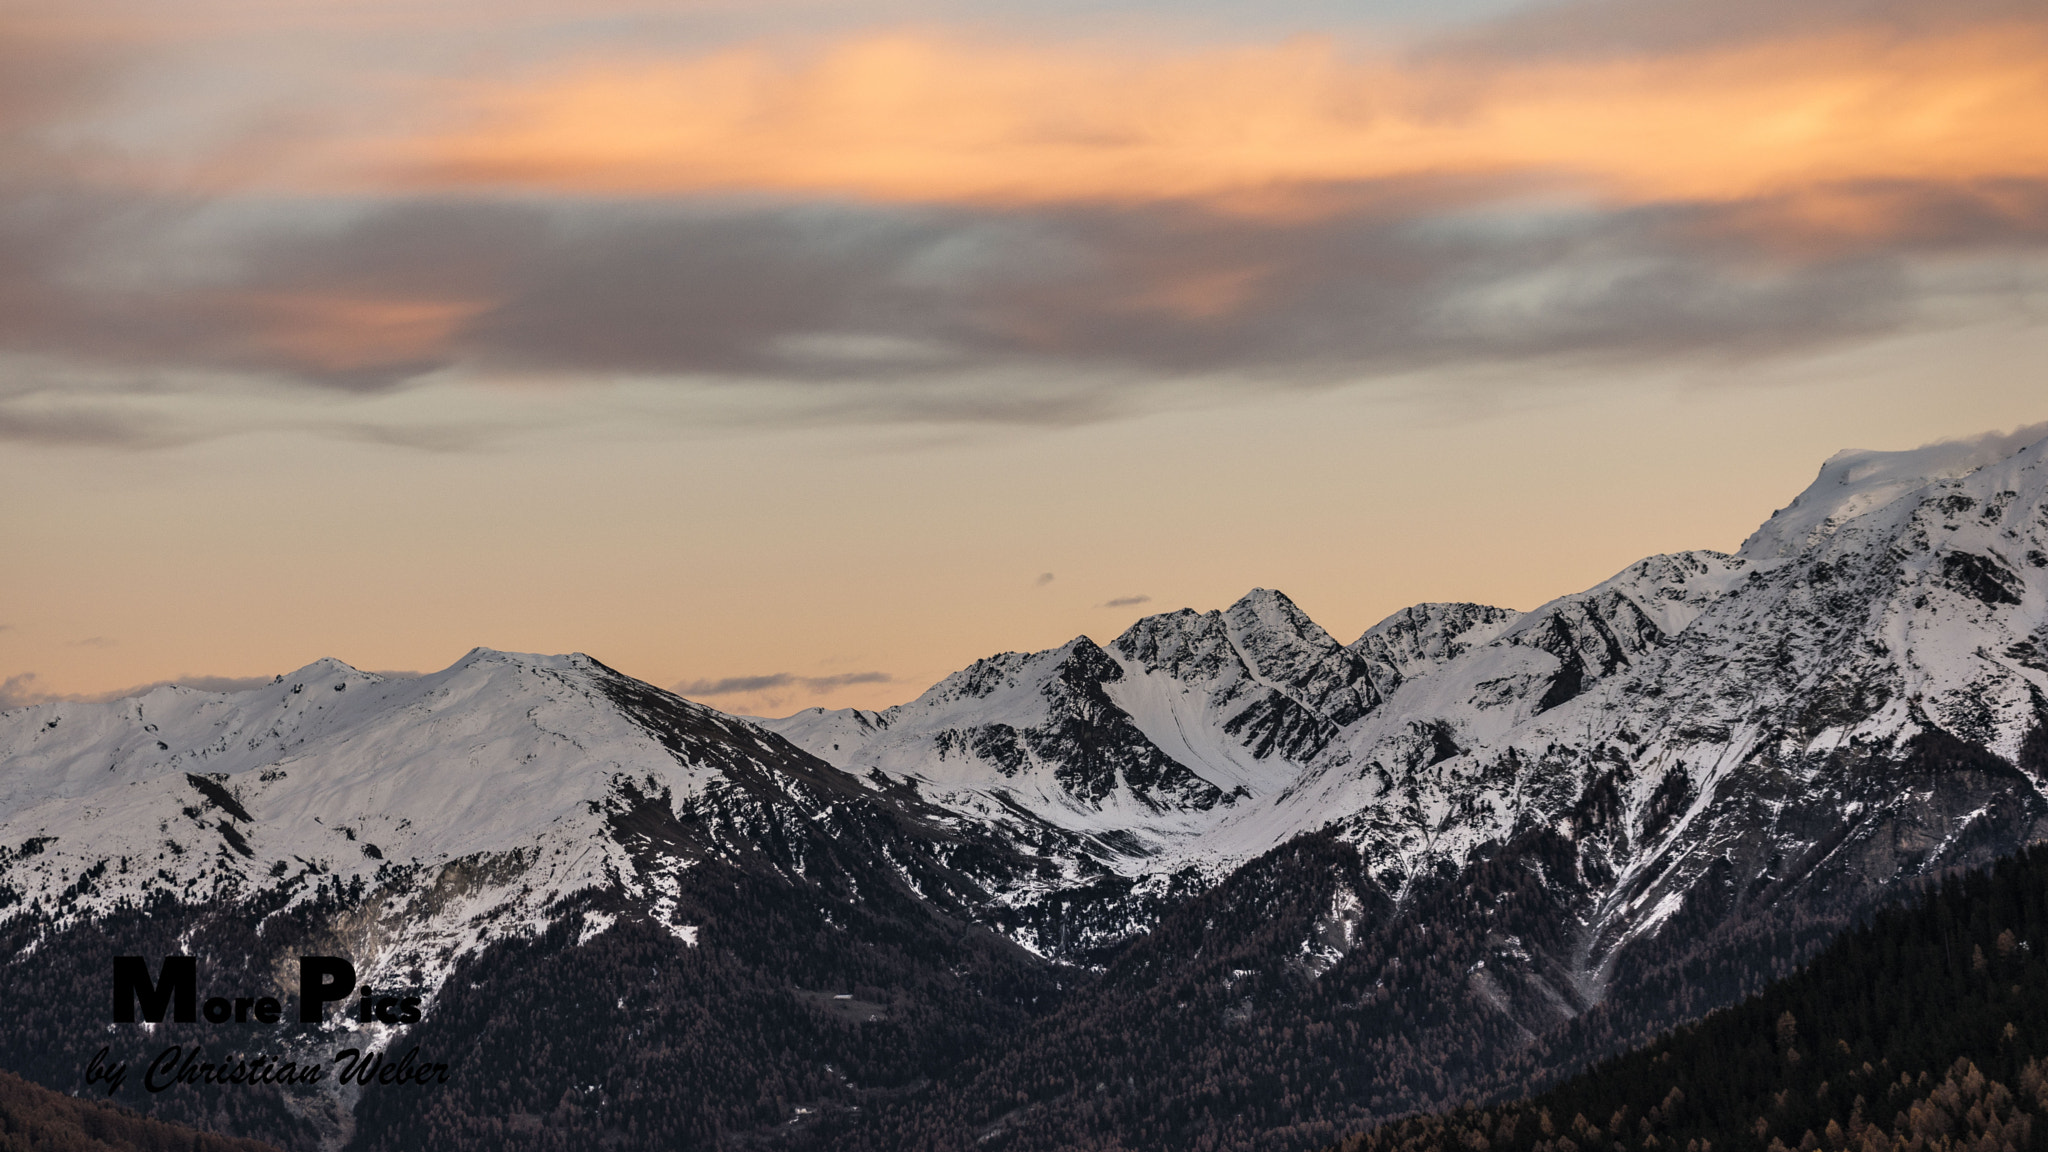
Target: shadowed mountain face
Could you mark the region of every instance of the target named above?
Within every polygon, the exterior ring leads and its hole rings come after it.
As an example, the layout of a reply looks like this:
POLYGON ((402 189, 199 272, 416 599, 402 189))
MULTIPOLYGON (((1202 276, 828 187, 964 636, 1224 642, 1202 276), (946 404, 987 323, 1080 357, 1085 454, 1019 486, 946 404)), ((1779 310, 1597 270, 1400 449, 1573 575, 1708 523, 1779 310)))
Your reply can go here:
MULTIPOLYGON (((221 985, 288 995, 296 954, 346 954, 366 982, 422 994, 427 1018, 401 1037, 460 1055, 472 1071, 434 1099, 427 1124, 374 1092, 253 1090, 228 1098, 174 1092, 135 1101, 171 1117, 298 1147, 654 1147, 827 1142, 848 1147, 1303 1147, 1375 1117, 1537 1080, 1758 988, 1905 881, 2011 851, 2048 831, 2048 445, 1968 470, 1933 451, 1842 455, 1738 552, 1653 556, 1592 589, 1522 612, 1461 603, 1413 606, 1342 645, 1280 593, 1259 589, 1223 611, 1150 616, 1113 640, 980 660, 902 706, 755 720, 727 716, 632 680, 586 657, 473 652, 443 673, 391 681, 328 660, 233 696, 169 688, 110 704, 50 703, 0 716, 0 976, 35 994, 0 1044, 4 1065, 66 1090, 102 1043, 142 1058, 169 1041, 223 1043, 205 1024, 107 1032, 103 1008, 112 956, 190 951, 221 985)), ((278 1027, 258 1038, 303 1057, 372 1038, 341 1025, 278 1027)))
POLYGON ((1900 1152, 1946 1146, 2012 1152, 2039 1146, 2048 1116, 2048 960, 2034 944, 2048 929, 2048 851, 2038 845, 1986 869, 1947 877, 1836 939, 1796 975, 1774 983, 1755 997, 1564 1082, 1531 1099, 1411 1118, 1348 1137, 1332 1152, 1438 1152, 1485 1147, 1496 1152, 1566 1152, 1575 1147, 1673 1148, 1709 1146, 1740 1152, 1783 1152, 1827 1146, 1900 1152))

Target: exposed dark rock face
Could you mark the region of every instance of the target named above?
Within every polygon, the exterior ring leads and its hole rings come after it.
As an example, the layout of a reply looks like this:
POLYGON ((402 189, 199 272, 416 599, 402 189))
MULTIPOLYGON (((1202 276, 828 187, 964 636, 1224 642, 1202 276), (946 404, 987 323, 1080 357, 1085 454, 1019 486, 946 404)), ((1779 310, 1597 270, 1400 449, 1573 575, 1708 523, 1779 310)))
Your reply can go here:
POLYGON ((1949 552, 1942 557, 1942 573, 1952 584, 1990 605, 2021 604, 2020 592, 2025 585, 2016 573, 1993 557, 1965 552, 1949 552))
POLYGON ((1025 737, 1037 762, 1054 766, 1054 775, 1070 794, 1098 804, 1120 783, 1145 804, 1208 809, 1221 800, 1221 793, 1157 748, 1103 690, 1105 685, 1124 677, 1123 667, 1085 637, 1072 644, 1071 656, 1047 682, 1042 692, 1047 704, 1047 723, 1025 731, 1025 737))
MULTIPOLYGON (((903 706, 752 722, 683 701, 585 658, 473 653, 447 672, 401 683, 325 661, 253 692, 221 697, 170 689, 107 705, 49 704, 0 716, 0 975, 29 1005, 0 1040, 0 1063, 63 1089, 108 1034, 97 1014, 111 956, 191 950, 227 982, 266 987, 293 954, 346 954, 379 986, 418 986, 429 1011, 409 1035, 459 1055, 477 1075, 412 1117, 387 1096, 165 1095, 152 1106, 167 1117, 302 1148, 830 1147, 856 1149, 1304 1149, 1379 1117, 1539 1083, 1758 989, 1903 888, 2048 836, 2048 566, 2048 477, 2032 448, 1973 473, 1901 480, 1886 461, 1843 456, 1736 554, 1653 556, 1593 588, 1520 613, 1470 604, 1418 604, 1341 646, 1282 594, 1258 589, 1223 611, 1150 616, 1115 639, 979 660, 903 706)), ((113 1036, 132 1053, 175 1036, 216 1043, 202 1026, 113 1036)), ((285 1028, 276 1043, 313 1054, 336 1035, 285 1028)))

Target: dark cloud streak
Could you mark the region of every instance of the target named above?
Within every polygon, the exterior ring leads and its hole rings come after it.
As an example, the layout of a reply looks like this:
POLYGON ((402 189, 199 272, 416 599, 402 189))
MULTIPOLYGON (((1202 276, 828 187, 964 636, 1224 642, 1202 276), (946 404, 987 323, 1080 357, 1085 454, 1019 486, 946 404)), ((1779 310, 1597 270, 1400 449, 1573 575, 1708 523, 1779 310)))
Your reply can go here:
MULTIPOLYGON (((173 283, 36 294, 38 285, 67 281, 65 258, 32 254, 1 275, 0 332, 10 351, 95 365, 258 375, 346 393, 388 389, 448 364, 488 372, 659 376, 863 387, 815 398, 877 409, 884 417, 1055 423, 1103 415, 1103 391, 1220 372, 1297 385, 1460 362, 1560 355, 1646 356, 1776 349, 1892 330, 1907 321, 1920 299, 1907 262, 1918 255, 2048 251, 2048 185, 2012 180, 1979 189, 1897 183, 1825 189, 1836 202, 1816 216, 1791 198, 1514 214, 1514 210, 1418 212, 1372 204, 1334 217, 1284 221, 1223 214, 1184 204, 1129 208, 1064 207, 999 213, 903 208, 655 210, 637 206, 425 202, 384 207, 343 228, 242 236, 236 283, 195 295, 173 283), (480 300, 425 356, 377 357, 374 346, 346 369, 314 361, 266 332, 277 300, 480 300), (1034 377, 1095 378, 1100 387, 1043 391, 1004 383, 1034 377), (1886 222, 1873 234, 1831 223, 1861 214, 1886 222)), ((176 434, 47 397, 0 399, 0 438, 56 444, 148 445, 176 434)), ((0 254, 36 246, 9 215, 0 219, 0 254)), ((462 446, 460 429, 433 435, 436 446, 462 446)))
POLYGON ((174 686, 205 692, 228 694, 247 691, 275 683, 275 677, 245 677, 193 676, 158 681, 103 693, 50 693, 37 688, 38 675, 32 671, 14 675, 0 682, 0 711, 46 703, 98 703, 143 695, 158 688, 174 686))
MULTIPOLYGON (((1438 366, 1547 357, 1645 358, 1770 352, 1880 334, 1907 326, 1926 299, 1915 260, 1980 255, 2048 259, 2048 182, 1860 182, 1737 201, 1533 209, 1531 179, 1396 180, 1324 189, 1313 214, 1261 216, 1184 202, 1004 208, 424 198, 237 221, 231 204, 92 186, 68 176, 37 131, 92 94, 91 85, 49 93, 0 81, 0 348, 17 378, 0 382, 0 442, 147 449, 218 433, 146 419, 118 398, 223 380, 287 397, 295 390, 363 395, 403 388, 437 371, 586 378, 629 376, 779 386, 797 399, 774 417, 1063 425, 1109 418, 1192 376, 1307 387, 1438 366), (190 271, 191 221, 214 216, 204 275, 190 271)), ((431 450, 464 450, 487 433, 467 427, 388 428, 339 419, 334 434, 431 450)), ((1531 14, 1569 25, 1598 3, 1531 14)))
MULTIPOLYGON (((281 676, 241 676, 193 675, 155 681, 115 690, 93 693, 58 693, 43 691, 36 686, 40 676, 34 672, 24 672, 0 680, 0 711, 46 703, 99 703, 141 696, 162 687, 177 687, 217 694, 231 694, 249 691, 279 683, 281 676)), ((397 670, 378 670, 369 674, 388 679, 412 679, 423 675, 417 671, 397 670)))
POLYGON ((800 688, 818 696, 841 687, 866 684, 893 683, 893 676, 883 672, 862 672, 819 677, 808 677, 784 672, 771 674, 685 681, 672 686, 671 691, 686 697, 713 697, 800 688))
MULTIPOLYGON (((1657 353, 1767 346, 1880 330, 1899 323, 1914 297, 1899 260, 1918 251, 2043 247, 2048 235, 2041 204, 2042 188, 2011 181, 1998 191, 1900 185, 1840 189, 1840 196, 1913 223, 1902 236, 1849 237, 1799 223, 1771 201, 1588 210, 1506 231, 1378 208, 1303 222, 1225 216, 1185 204, 1128 209, 1054 208, 996 214, 906 209, 706 216, 591 213, 573 226, 534 220, 509 281, 482 275, 472 287, 501 301, 456 339, 458 357, 510 369, 714 375, 830 382, 939 380, 966 372, 1029 368, 1123 371, 1138 379, 1240 370, 1282 379, 1421 366, 1452 360, 1582 352, 1657 353), (850 336, 851 351, 792 354, 790 343, 818 336, 850 336), (1802 228, 1828 243, 1825 253, 1801 257, 1802 228)), ((374 236, 351 237, 360 259, 376 251, 374 236)))
MULTIPOLYGON (((109 157, 61 141, 121 86, 138 60, 123 48, 61 39, 0 19, 0 441, 61 447, 153 449, 239 429, 177 425, 126 401, 181 390, 236 387, 280 398, 388 394, 441 373, 587 379, 627 376, 753 387, 775 399, 762 419, 1069 425, 1114 417, 1193 377, 1236 381, 1239 388, 1315 386, 1435 367, 1559 357, 1627 359, 1769 353, 1900 331, 1926 309, 1929 257, 2048 261, 2048 181, 1870 181, 1815 185, 1749 200, 1556 207, 1558 190, 1536 175, 1403 178, 1289 191, 1308 211, 1264 215, 1179 201, 993 207, 771 202, 728 196, 669 200, 424 196, 255 204, 107 177, 109 157)), ((1420 59, 1642 58, 1830 30, 1905 37, 2042 21, 2035 0, 1820 0, 1790 8, 1773 0, 1579 0, 1527 9, 1423 48, 1420 59)), ((325 415, 329 434, 432 451, 464 451, 492 434, 484 425, 388 426, 325 415)))

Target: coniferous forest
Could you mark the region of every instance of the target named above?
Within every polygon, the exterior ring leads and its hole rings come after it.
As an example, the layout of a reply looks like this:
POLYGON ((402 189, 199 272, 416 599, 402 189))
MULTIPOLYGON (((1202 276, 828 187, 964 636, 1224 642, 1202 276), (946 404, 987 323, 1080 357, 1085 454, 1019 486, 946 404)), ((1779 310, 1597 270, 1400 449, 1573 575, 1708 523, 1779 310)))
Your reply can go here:
POLYGON ((1918 901, 1881 912, 1868 923, 1844 933, 1799 972, 1745 1001, 1577 1075, 1530 1100, 1423 1115, 1344 1139, 1339 1152, 1930 1152, 2023 1152, 2048 1144, 2048 846, 2037 846, 1985 868, 1932 885, 1918 901))
MULTIPOLYGON (((1356 850, 1329 837, 1301 837, 1180 908, 1094 976, 1031 965, 991 932, 939 933, 908 904, 828 924, 765 878, 706 864, 687 895, 707 943, 685 947, 662 928, 626 920, 579 944, 580 916, 464 963, 427 1019, 406 1037, 460 1071, 446 1086, 364 1094, 347 1145, 363 1151, 731 1146, 895 1150, 1328 1147, 1386 1115, 1435 1109, 1464 1083, 1479 1095, 1571 1070, 1570 1050, 1470 1026, 1468 970, 1486 937, 1486 912, 1516 898, 1525 868, 1484 869, 1429 896, 1426 916, 1367 909, 1382 925, 1318 979, 1273 958, 1311 928, 1336 885, 1361 879, 1356 850)), ((1605 1063, 1532 1103, 1433 1115, 1350 1138, 1350 1148, 1483 1152, 1784 1152, 1943 1132, 1997 1133, 2017 1150, 2041 1080, 2028 1062, 2048 1053, 2048 849, 2039 849, 1929 890, 1923 901, 1834 936, 1825 921, 1751 923, 1757 956, 1818 955, 1806 969, 1746 1002, 1605 1063)), ((168 953, 177 918, 138 911, 65 940, 74 963, 20 969, 27 1006, 6 1052, 54 1088, 73 1084, 86 1054, 60 1042, 74 1005, 100 1003, 105 959, 139 938, 168 953)), ((290 1149, 322 1145, 307 1108, 333 1105, 270 1087, 128 1098, 162 1120, 262 1135, 290 1149)), ((1726 976, 1650 950, 1617 976, 1610 1002, 1577 1022, 1576 1050, 1621 1053, 1676 981, 1698 988, 1726 976)), ((307 909, 271 920, 263 941, 286 950, 323 948, 317 925, 354 897, 339 889, 307 909)), ((258 954, 247 918, 218 916, 198 930, 208 952, 258 954)), ((152 1044, 220 1041, 204 1027, 166 1025, 148 1044, 133 1036, 121 1058, 145 1060, 152 1044)))
POLYGON ((73 1099, 0 1070, 0 1152, 277 1152, 273 1146, 254 1140, 216 1135, 139 1116, 129 1110, 101 1103, 73 1099))
MULTIPOLYGON (((358 1147, 573 1148, 609 1129, 631 1142, 680 1147, 757 1145, 794 1103, 816 1120, 768 1139, 783 1146, 940 1148, 958 1143, 962 1132, 997 1147, 1127 1147, 1101 1131, 1128 1124, 1156 1142, 1196 1116, 1213 1131, 1220 1104, 1276 1148, 1313 1132, 1272 1123, 1286 1110, 1344 1094, 1341 1069, 1327 1089, 1304 1085, 1301 1068, 1348 1048, 1362 1070, 1379 1041, 1354 1029, 1250 1028, 1238 1053, 1208 1060, 1221 1074, 1147 1098, 1128 1084, 1081 1094, 1093 1108, 1060 1105, 1062 1070, 1029 1053, 989 1061, 990 1037, 1032 1024, 1029 1004, 1002 1007, 984 993, 1018 977, 963 952, 945 968, 879 952, 869 986, 850 968, 811 971, 792 937, 768 932, 761 942, 825 988, 855 988, 850 1004, 824 992, 807 999, 756 987, 748 965, 723 973, 716 952, 691 977, 697 992, 651 1015, 644 1008, 666 998, 650 983, 635 1011, 616 1005, 620 1041, 636 1030, 672 1031, 690 1047, 656 1047, 659 1062, 628 1071, 605 1067, 605 1037, 477 1048, 476 1090, 429 1098, 373 1097, 358 1147), (532 1114, 516 1106, 578 1063, 599 1083, 564 1088, 552 1113, 532 1114), (881 989, 921 970, 929 1020, 891 1018, 912 1004, 881 989), (718 1021, 667 1020, 674 1011, 714 1013, 718 1021), (816 1062, 817 1044, 837 1037, 829 1061, 816 1062)), ((1839 935, 1801 970, 1751 997, 1521 1100, 1428 1113, 1333 1141, 1337 1152, 2020 1152, 2048 1147, 2048 844, 1938 883, 1839 935)), ((205 1135, 0 1075, 0 1150, 197 1149, 253 1152, 268 1145, 205 1135)), ((1102 988, 1038 1017, 1068 1051, 1142 1070, 1164 1057, 1178 1030, 1159 1000, 1130 989, 1188 995, 1181 981, 1153 976, 1141 951, 1105 975, 1104 987, 1124 987, 1125 1010, 1106 1014, 1102 988)), ((546 1036, 542 1015, 600 1016, 608 1005, 537 995, 545 987, 593 987, 560 966, 572 961, 624 974, 664 951, 654 937, 625 931, 594 952, 508 954, 482 984, 533 987, 511 1020, 495 997, 474 1007, 495 1020, 463 1019, 460 997, 442 1026, 454 1033, 516 1029, 546 1036)), ((1338 846, 1310 844, 1242 883, 1196 904, 1208 917, 1251 920, 1315 864, 1327 869, 1338 846)), ((1286 901, 1277 902, 1266 931, 1291 931, 1286 901)), ((1256 950, 1258 929, 1240 944, 1256 950)))

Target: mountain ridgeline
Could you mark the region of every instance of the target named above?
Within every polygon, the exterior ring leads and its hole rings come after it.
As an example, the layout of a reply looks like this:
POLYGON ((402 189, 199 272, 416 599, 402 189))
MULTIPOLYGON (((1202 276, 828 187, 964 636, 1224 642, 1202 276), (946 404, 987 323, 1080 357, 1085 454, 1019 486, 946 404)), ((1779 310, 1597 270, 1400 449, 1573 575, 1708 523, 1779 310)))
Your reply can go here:
POLYGON ((1506 1098, 1639 1044, 1784 978, 1856 920, 1926 879, 2018 852, 2048 830, 2048 446, 1991 440, 1897 453, 1843 453, 1737 551, 1651 556, 1592 588, 1522 612, 1473 604, 1416 604, 1342 643, 1281 593, 1258 589, 1224 610, 1152 615, 1112 639, 984 658, 898 707, 739 718, 679 698, 587 658, 474 651, 438 674, 390 679, 327 659, 236 695, 167 688, 109 703, 54 702, 0 714, 0 973, 20 1005, 0 1036, 0 1066, 69 1092, 96 1051, 143 1062, 168 1043, 324 1063, 341 1047, 415 1045, 452 1069, 449 1083, 408 1096, 355 1085, 117 1094, 157 1117, 300 1149, 676 1147, 1310 1149, 1386 1120, 1470 1098, 1506 1098), (423 998, 417 1025, 107 1026, 111 957, 195 954, 209 985, 289 1001, 297 955, 344 955, 366 984, 423 998))

